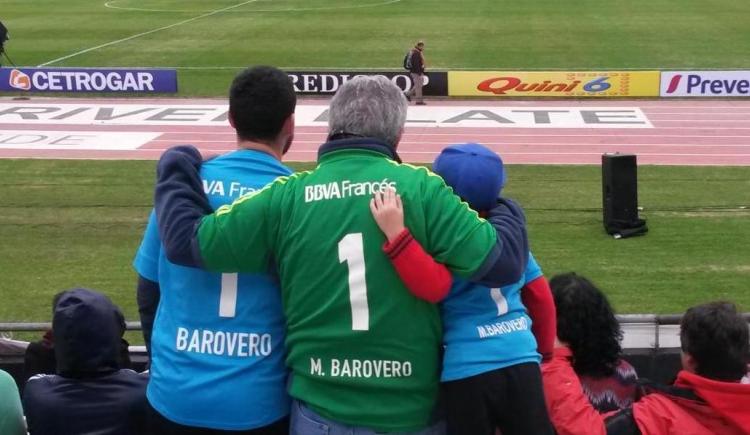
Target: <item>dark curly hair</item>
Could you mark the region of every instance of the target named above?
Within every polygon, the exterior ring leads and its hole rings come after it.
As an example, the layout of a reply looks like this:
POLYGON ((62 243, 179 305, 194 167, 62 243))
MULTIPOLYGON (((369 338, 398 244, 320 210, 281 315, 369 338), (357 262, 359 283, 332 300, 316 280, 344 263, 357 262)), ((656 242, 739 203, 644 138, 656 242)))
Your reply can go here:
POLYGON ((606 297, 591 281, 574 273, 567 273, 552 277, 550 284, 557 311, 557 335, 560 341, 568 343, 573 354, 572 366, 577 374, 597 377, 612 376, 619 362, 621 351, 622 330, 606 297))

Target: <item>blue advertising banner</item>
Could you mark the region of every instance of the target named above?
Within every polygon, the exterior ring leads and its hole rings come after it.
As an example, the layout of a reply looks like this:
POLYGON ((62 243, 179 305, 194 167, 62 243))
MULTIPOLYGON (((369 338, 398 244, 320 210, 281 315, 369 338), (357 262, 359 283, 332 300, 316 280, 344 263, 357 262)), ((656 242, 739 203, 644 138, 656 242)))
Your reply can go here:
POLYGON ((22 67, 18 68, 0 68, 0 91, 57 92, 118 92, 141 93, 172 93, 177 92, 177 75, 176 70, 161 69, 109 69, 87 68, 45 68, 22 67))

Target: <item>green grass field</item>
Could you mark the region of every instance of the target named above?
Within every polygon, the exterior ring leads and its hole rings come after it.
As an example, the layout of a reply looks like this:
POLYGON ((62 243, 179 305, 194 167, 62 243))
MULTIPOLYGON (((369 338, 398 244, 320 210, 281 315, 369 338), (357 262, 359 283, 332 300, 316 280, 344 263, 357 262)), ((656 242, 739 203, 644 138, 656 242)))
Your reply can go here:
MULTIPOLYGON (((487 0, 113 0, 39 0, 2 0, 0 18, 11 31, 6 49, 18 66, 174 67, 179 69, 180 96, 223 96, 233 76, 244 66, 264 63, 292 69, 399 69, 404 52, 418 39, 426 40, 428 67, 436 69, 652 69, 750 68, 750 2, 733 0, 635 0, 619 2, 538 0, 530 2, 487 0)), ((548 275, 571 270, 590 276, 606 290, 620 312, 678 313, 700 301, 727 298, 750 310, 750 255, 746 246, 750 236, 750 168, 640 167, 640 201, 652 232, 640 239, 614 240, 603 233, 599 168, 578 166, 516 166, 511 168, 509 194, 522 202, 527 209, 534 251, 548 275)), ((0 321, 48 320, 52 294, 62 289, 80 285, 104 290, 123 306, 129 319, 137 319, 134 294, 135 274, 129 266, 142 233, 152 196, 154 162, 0 160, 0 270, 4 274, 0 289, 0 321)))
MULTIPOLYGON (((589 276, 606 290, 619 312, 679 313, 691 305, 707 300, 730 299, 750 309, 750 264, 746 241, 750 240, 750 168, 668 167, 643 166, 639 169, 640 201, 651 230, 646 237, 615 240, 605 234, 602 227, 600 168, 588 166, 510 166, 507 194, 526 206, 533 251, 548 276, 571 270, 589 276)), ((135 275, 130 265, 141 236, 151 204, 155 162, 136 161, 120 162, 91 161, 0 160, 0 240, 4 241, 0 265, 3 275, 0 321, 49 320, 51 295, 62 289, 83 285, 104 291, 123 307, 129 319, 136 320, 135 275)))
POLYGON ((102 0, 3 0, 0 17, 10 30, 11 40, 6 48, 17 65, 34 66, 54 61, 51 66, 128 66, 179 67, 180 95, 224 95, 231 79, 242 66, 261 63, 290 68, 400 68, 404 53, 417 38, 426 40, 428 68, 441 69, 501 68, 505 69, 750 68, 750 25, 750 2, 733 0, 633 0, 620 2, 539 0, 533 1, 483 0, 117 0, 106 2, 102 0), (65 59, 60 59, 104 44, 111 44, 65 59))

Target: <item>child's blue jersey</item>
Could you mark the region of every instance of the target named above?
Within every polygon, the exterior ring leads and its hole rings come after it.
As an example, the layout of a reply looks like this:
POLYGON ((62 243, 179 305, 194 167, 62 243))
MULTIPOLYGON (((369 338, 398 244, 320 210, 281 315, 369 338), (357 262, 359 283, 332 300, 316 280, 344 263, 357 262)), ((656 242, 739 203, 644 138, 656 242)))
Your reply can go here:
MULTIPOLYGON (((271 275, 219 274, 173 265, 166 258, 159 238, 155 215, 152 211, 143 240, 134 262, 135 269, 145 278, 160 283, 161 295, 153 329, 151 375, 147 393, 150 404, 165 417, 179 424, 225 430, 245 430, 267 425, 289 414, 290 400, 286 392, 287 371, 284 362, 285 323, 278 284, 271 275)), ((204 188, 214 209, 231 202, 240 196, 262 188, 277 177, 288 175, 292 172, 271 156, 258 151, 239 150, 205 162, 201 169, 204 188)))
POLYGON ((444 330, 443 343, 445 347, 441 380, 445 382, 469 377, 497 369, 528 362, 539 362, 541 358, 537 351, 537 344, 531 329, 531 321, 522 302, 520 292, 524 285, 543 275, 533 256, 529 253, 529 258, 524 275, 519 282, 499 289, 494 289, 471 283, 455 276, 453 285, 448 296, 441 304, 441 311, 444 330))

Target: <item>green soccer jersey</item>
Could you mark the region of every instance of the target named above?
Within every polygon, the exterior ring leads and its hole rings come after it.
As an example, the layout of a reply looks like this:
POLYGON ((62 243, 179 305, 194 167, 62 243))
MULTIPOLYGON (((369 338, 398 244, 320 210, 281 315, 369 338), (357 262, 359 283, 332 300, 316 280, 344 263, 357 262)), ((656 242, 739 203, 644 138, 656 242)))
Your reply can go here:
POLYGON ((281 178, 261 191, 242 198, 204 218, 198 230, 199 248, 207 269, 224 272, 258 272, 275 265, 279 275, 287 324, 287 363, 293 372, 290 395, 303 401, 321 415, 345 424, 368 427, 381 431, 406 431, 426 427, 435 403, 439 379, 439 350, 441 342, 441 326, 437 307, 411 296, 381 248, 385 240, 368 207, 373 193, 392 186, 403 197, 406 225, 425 249, 454 272, 466 277, 478 270, 496 242, 496 233, 492 226, 453 194, 440 177, 423 168, 399 163, 373 149, 353 147, 323 153, 317 169, 281 178))

